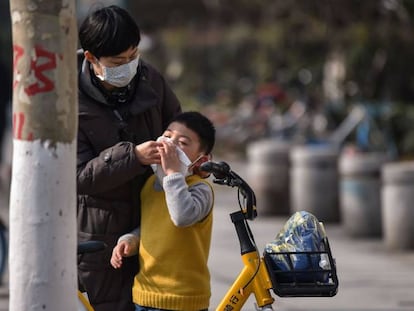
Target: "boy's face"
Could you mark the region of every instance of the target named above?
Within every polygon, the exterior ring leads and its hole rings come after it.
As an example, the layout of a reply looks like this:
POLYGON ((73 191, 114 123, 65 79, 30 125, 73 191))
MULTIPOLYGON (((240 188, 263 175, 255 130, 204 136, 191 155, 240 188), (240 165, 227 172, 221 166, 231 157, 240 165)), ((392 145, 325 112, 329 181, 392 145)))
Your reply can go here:
POLYGON ((193 131, 182 124, 177 122, 172 122, 168 127, 162 135, 171 139, 174 143, 176 145, 182 149, 187 156, 192 162, 196 160, 202 155, 200 145, 200 141, 198 135, 193 131))

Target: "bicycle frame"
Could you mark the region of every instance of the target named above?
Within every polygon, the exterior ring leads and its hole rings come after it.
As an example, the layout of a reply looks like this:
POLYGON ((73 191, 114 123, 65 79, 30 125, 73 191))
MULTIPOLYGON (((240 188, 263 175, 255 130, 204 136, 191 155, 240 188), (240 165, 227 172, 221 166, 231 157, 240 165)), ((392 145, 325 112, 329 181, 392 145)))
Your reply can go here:
POLYGON ((77 292, 78 300, 78 308, 81 307, 82 307, 81 311, 94 311, 93 307, 91 306, 89 302, 83 294, 79 291, 77 292))
POLYGON ((288 271, 274 270, 273 262, 267 257, 268 253, 261 255, 254 240, 254 236, 247 221, 255 219, 257 215, 255 194, 249 185, 224 162, 217 163, 209 161, 202 164, 199 169, 213 174, 216 179, 212 182, 237 188, 244 199, 244 205, 239 201, 240 210, 229 214, 233 223, 239 240, 241 257, 244 266, 235 280, 217 307, 215 311, 236 311, 241 310, 250 295, 254 294, 258 310, 273 310, 272 304, 276 301, 272 296, 270 291, 281 297, 331 297, 337 294, 338 281, 336 273, 335 262, 331 254, 327 238, 323 239, 324 251, 290 252, 277 252, 278 256, 288 256, 290 262, 288 271), (329 260, 329 269, 319 267, 306 270, 296 269, 290 256, 311 256, 321 256, 323 253, 329 260), (277 278, 280 272, 292 279, 287 281, 277 278), (305 274, 309 279, 305 281, 299 277, 305 274))
POLYGON ((244 266, 237 278, 216 308, 217 311, 241 310, 243 306, 252 293, 254 293, 258 308, 266 307, 270 310, 274 299, 271 295, 272 284, 263 259, 259 254, 249 227, 244 215, 242 211, 238 211, 230 214, 232 222, 233 222, 238 236, 241 252, 241 256, 244 266))

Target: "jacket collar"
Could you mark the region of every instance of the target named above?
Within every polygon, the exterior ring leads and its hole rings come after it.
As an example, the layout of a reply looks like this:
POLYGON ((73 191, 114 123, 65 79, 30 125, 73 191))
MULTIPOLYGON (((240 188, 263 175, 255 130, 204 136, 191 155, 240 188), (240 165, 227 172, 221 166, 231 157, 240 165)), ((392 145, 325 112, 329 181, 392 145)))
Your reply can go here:
MULTIPOLYGON (((161 101, 160 97, 151 86, 148 80, 147 73, 147 68, 144 62, 141 59, 139 66, 141 67, 137 74, 135 83, 137 83, 135 91, 131 101, 127 103, 129 110, 132 115, 136 115, 141 113, 156 105, 161 101)), ((79 87, 83 93, 84 93, 95 101, 106 106, 110 106, 102 92, 93 84, 90 69, 90 64, 83 56, 83 50, 78 50, 78 67, 80 64, 79 73, 79 87)), ((111 107, 116 109, 118 107, 110 105, 111 107)))

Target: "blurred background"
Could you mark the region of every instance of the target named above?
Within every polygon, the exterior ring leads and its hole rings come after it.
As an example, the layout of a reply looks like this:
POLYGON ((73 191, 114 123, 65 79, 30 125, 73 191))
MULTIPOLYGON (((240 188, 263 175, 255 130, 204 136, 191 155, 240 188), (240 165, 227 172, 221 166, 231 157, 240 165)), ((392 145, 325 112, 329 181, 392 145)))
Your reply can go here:
MULTIPOLYGON (((217 125, 219 139, 226 142, 225 146, 243 154, 249 141, 268 136, 279 136, 296 141, 324 140, 345 120, 356 105, 361 106, 369 117, 369 132, 358 131, 339 137, 364 149, 386 148, 400 158, 411 158, 414 154, 414 128, 410 126, 414 117, 414 83, 413 68, 414 44, 413 27, 414 1, 392 0, 343 1, 337 0, 320 0, 316 1, 298 0, 287 1, 277 0, 117 0, 77 0, 78 24, 92 10, 102 5, 117 4, 128 9, 138 22, 143 34, 143 39, 140 45, 142 56, 153 64, 165 75, 183 103, 185 109, 197 109, 207 113, 217 125), (374 127, 380 128, 382 133, 375 133, 374 127)), ((9 1, 0 1, 0 59, 3 64, 1 76, 11 75, 12 59, 9 1)), ((6 84, 2 84, 2 94, 6 84)))
MULTIPOLYGON (((414 36, 414 0, 176 0, 76 0, 78 25, 90 11, 104 5, 117 4, 127 9, 135 17, 142 31, 141 56, 161 71, 180 99, 185 110, 199 110, 209 116, 217 128, 216 158, 234 159, 257 195, 260 214, 281 216, 280 223, 295 211, 308 210, 322 221, 341 225, 327 227, 335 248, 342 286, 337 302, 338 306, 356 304, 353 297, 363 296, 360 310, 382 305, 385 310, 398 310, 414 306, 410 296, 414 287, 414 252, 398 255, 394 250, 414 250, 413 203, 414 197, 414 36), (360 266, 361 255, 367 264, 360 266)), ((0 0, 0 144, 1 150, 0 190, 9 185, 11 168, 11 114, 12 46, 9 1, 0 0)), ((0 195, 0 205, 7 207, 7 190, 0 195)), ((258 228, 265 232, 266 218, 260 218, 258 228)), ((220 254, 219 268, 226 256, 220 254)))

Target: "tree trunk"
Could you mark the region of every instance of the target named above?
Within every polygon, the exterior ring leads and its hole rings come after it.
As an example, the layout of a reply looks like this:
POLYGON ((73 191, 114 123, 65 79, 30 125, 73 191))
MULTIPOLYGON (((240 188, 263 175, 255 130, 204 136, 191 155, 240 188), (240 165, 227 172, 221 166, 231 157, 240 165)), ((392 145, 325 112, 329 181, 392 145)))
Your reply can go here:
POLYGON ((72 311, 76 309, 77 272, 76 267, 76 170, 77 98, 76 52, 77 42, 75 8, 75 0, 10 0, 13 40, 13 67, 14 71, 13 92, 13 156, 12 179, 10 199, 10 253, 9 257, 10 277, 10 296, 9 311, 46 310, 72 311))

